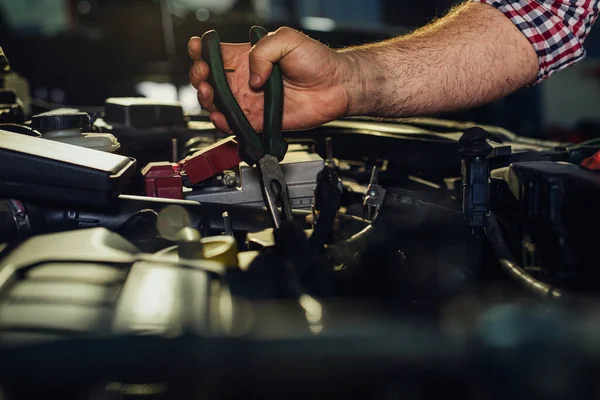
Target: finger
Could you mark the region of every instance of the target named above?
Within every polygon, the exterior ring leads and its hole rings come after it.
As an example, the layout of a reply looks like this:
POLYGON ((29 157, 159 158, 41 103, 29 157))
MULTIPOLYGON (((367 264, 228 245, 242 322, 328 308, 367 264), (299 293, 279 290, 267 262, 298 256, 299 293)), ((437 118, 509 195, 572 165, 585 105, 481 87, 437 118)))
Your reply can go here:
POLYGON ((200 38, 196 36, 192 36, 188 42, 188 54, 191 59, 195 60, 199 60, 201 55, 202 44, 200 38))
POLYGON ((192 85, 196 87, 203 81, 207 80, 209 76, 209 66, 205 62, 200 60, 201 61, 195 61, 190 70, 189 75, 189 80, 192 85))
POLYGON ((212 112, 209 116, 210 119, 214 126, 221 132, 227 134, 234 134, 229 126, 225 117, 222 113, 217 111, 218 112, 212 112))
POLYGON ((199 84, 197 88, 198 92, 197 97, 198 95, 198 100, 203 109, 208 110, 206 111, 212 112, 217 111, 216 105, 214 103, 214 91, 212 87, 208 83, 204 81, 199 84))
POLYGON ((194 66, 193 64, 190 68, 188 75, 188 79, 190 84, 195 88, 199 85, 200 81, 195 77, 194 72, 194 66))
POLYGON ((287 27, 279 28, 275 33, 270 33, 262 39, 251 49, 249 57, 250 75, 250 86, 256 89, 262 87, 270 75, 274 64, 281 60, 309 38, 299 32, 287 27))

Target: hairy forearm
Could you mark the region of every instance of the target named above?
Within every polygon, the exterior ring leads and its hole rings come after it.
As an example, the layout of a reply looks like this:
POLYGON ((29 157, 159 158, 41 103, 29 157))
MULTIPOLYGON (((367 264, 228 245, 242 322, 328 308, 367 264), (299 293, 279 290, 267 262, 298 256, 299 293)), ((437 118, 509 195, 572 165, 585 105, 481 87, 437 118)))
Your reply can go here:
POLYGON ((340 55, 346 62, 345 79, 349 97, 348 115, 366 115, 388 117, 416 116, 463 109, 480 105, 502 97, 534 81, 538 71, 538 58, 531 44, 513 24, 501 13, 488 5, 477 3, 468 3, 458 7, 444 18, 409 35, 374 44, 341 50, 340 55))

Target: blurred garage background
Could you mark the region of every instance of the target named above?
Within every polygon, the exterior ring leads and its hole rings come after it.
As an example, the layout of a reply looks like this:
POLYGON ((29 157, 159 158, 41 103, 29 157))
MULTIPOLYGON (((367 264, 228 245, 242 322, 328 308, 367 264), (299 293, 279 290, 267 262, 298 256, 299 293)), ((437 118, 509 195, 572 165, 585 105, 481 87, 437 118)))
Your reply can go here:
MULTIPOLYGON (((271 29, 284 25, 292 26, 334 47, 370 42, 407 32, 445 14, 458 1, 446 0, 141 0, 0 0, 0 44, 9 58, 12 68, 29 81, 33 107, 40 110, 61 105, 74 105, 91 109, 102 105, 105 98, 115 96, 146 96, 164 99, 178 99, 189 112, 199 112, 194 89, 186 82, 190 62, 185 51, 188 38, 216 28, 224 41, 246 41, 249 26, 259 23, 271 29)), ((588 58, 578 65, 554 75, 552 79, 534 87, 526 88, 503 100, 474 110, 440 117, 472 121, 502 126, 522 135, 574 142, 600 136, 600 28, 592 31, 586 43, 588 58)))

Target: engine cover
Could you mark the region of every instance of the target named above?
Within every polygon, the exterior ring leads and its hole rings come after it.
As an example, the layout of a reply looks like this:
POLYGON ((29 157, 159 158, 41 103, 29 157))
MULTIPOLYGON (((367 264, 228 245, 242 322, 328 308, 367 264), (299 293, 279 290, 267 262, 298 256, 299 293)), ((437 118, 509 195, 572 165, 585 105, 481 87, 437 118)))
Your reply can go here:
MULTIPOLYGON (((310 209, 313 201, 314 190, 317 182, 317 174, 323 169, 324 161, 318 154, 310 153, 303 151, 293 151, 287 153, 281 164, 284 175, 288 186, 292 208, 299 209, 310 209)), ((201 202, 244 205, 258 207, 265 207, 258 177, 258 171, 256 167, 252 167, 245 163, 241 163, 239 169, 239 178, 237 187, 211 187, 192 191, 184 195, 187 200, 193 200, 201 202)))
POLYGON ((143 255, 136 247, 120 236, 103 228, 90 229, 40 236, 28 240, 0 262, 0 347, 76 338, 106 337, 135 334, 169 336, 187 333, 203 334, 220 331, 220 325, 232 316, 222 311, 214 315, 208 315, 228 293, 219 283, 221 264, 205 260, 189 261, 203 264, 192 268, 167 257, 143 255))

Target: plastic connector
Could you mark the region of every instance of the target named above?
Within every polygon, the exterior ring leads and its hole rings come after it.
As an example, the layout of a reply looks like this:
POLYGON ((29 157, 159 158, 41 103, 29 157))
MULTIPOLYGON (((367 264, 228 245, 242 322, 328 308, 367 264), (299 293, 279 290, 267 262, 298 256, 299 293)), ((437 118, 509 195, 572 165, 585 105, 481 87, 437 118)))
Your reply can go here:
POLYGON ((241 160, 238 154, 239 150, 239 146, 234 137, 229 137, 199 151, 179 162, 180 169, 185 172, 188 178, 191 183, 198 183, 226 170, 231 169, 239 164, 241 160))
POLYGON ((159 162, 155 163, 150 163, 142 170, 142 174, 144 177, 146 197, 155 197, 177 199, 183 199, 183 189, 182 178, 180 174, 180 167, 176 164, 165 162, 159 162))
POLYGON ((583 159, 580 165, 581 168, 592 171, 600 171, 600 150, 590 157, 583 159))

